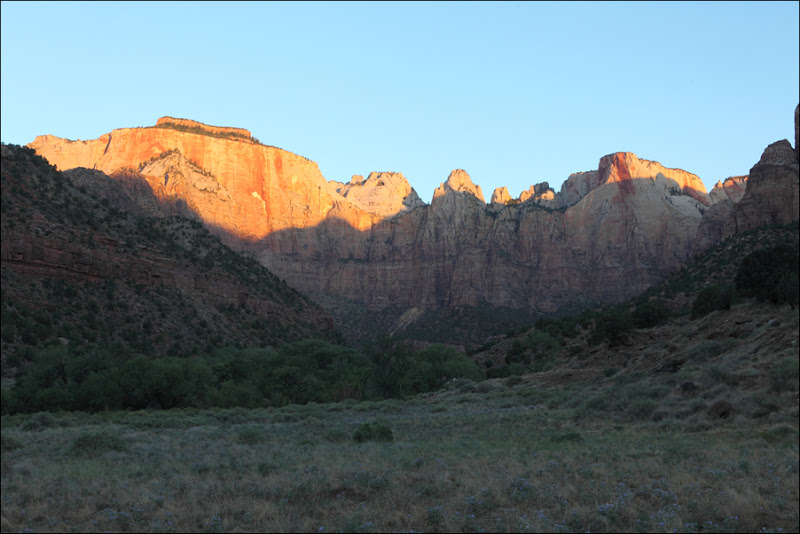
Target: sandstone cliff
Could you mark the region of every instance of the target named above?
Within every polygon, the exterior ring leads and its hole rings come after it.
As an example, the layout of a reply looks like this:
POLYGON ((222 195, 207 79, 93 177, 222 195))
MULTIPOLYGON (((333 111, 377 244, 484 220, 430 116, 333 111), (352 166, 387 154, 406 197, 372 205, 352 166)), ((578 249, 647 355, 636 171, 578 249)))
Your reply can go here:
MULTIPOLYGON (((787 139, 770 144, 764 151, 758 163, 751 168, 750 173, 746 178, 746 186, 742 192, 736 178, 726 180, 722 185, 724 196, 718 192, 713 195, 719 199, 706 214, 698 231, 698 248, 702 250, 731 235, 766 225, 785 224, 797 221, 800 216, 799 190, 800 186, 800 164, 798 164, 798 146, 793 149, 787 139), (729 185, 729 180, 735 182, 729 185)), ((799 105, 795 111, 795 139, 800 138, 800 120, 798 116, 799 105)))
POLYGON ((688 258, 727 231, 727 218, 736 205, 735 182, 719 190, 728 198, 711 198, 697 176, 622 152, 601 157, 597 170, 570 175, 558 194, 545 183, 534 185, 518 199, 511 199, 506 188, 495 191, 488 206, 480 189, 464 170, 456 170, 435 190, 431 205, 424 204, 400 173, 371 173, 366 180, 357 175, 347 184, 326 181, 313 161, 245 138, 245 132, 205 134, 204 125, 183 123, 184 131, 164 127, 116 130, 94 141, 74 142, 47 136, 38 137, 30 146, 62 169, 83 165, 118 177, 130 173, 143 176, 159 198, 181 204, 234 247, 248 251, 291 285, 307 293, 337 295, 380 309, 390 306, 435 308, 485 303, 543 312, 556 311, 580 300, 615 301, 634 295, 666 276, 688 258), (717 233, 699 230, 706 212, 719 217, 717 233))
MULTIPOLYGON (((180 130, 162 126, 175 121, 160 119, 161 127, 117 129, 93 141, 69 141, 45 135, 36 138, 29 146, 61 170, 79 167, 99 170, 111 176, 131 172, 139 173, 147 179, 157 195, 164 197, 181 198, 209 225, 244 240, 258 240, 273 232, 283 229, 314 226, 323 220, 337 202, 346 202, 342 196, 330 191, 316 164, 305 158, 277 148, 261 145, 238 136, 220 137, 200 132, 224 132, 229 129, 207 126, 183 119, 181 125, 192 131, 180 130)), ((358 226, 369 226, 372 221, 371 214, 363 212, 358 226)))
POLYGON ((724 200, 729 200, 733 203, 738 203, 744 195, 746 189, 748 176, 736 176, 727 178, 723 181, 718 181, 712 190, 709 195, 712 205, 716 204, 724 200))
POLYGON ((800 205, 798 201, 799 172, 800 168, 797 161, 797 153, 786 139, 772 144, 766 148, 760 160, 750 171, 747 189, 741 200, 733 209, 734 232, 740 232, 771 224, 784 224, 798 220, 800 205))
POLYGON ((332 182, 335 186, 333 190, 364 211, 387 218, 406 211, 410 211, 425 205, 405 178, 402 173, 382 172, 372 172, 366 180, 356 174, 349 184, 340 184, 332 182))
POLYGON ((490 203, 493 204, 506 204, 512 201, 512 197, 511 197, 507 187, 503 186, 503 187, 495 189, 492 195, 490 203))

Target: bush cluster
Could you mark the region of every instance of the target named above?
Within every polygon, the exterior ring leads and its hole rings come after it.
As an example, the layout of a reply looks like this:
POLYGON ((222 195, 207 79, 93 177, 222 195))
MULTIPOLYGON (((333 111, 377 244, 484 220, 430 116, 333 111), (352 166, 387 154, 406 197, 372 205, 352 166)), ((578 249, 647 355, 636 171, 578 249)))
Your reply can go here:
POLYGON ((385 424, 376 422, 362 424, 353 432, 353 440, 356 442, 374 441, 385 442, 393 441, 394 438, 392 430, 385 424))
POLYGON ((277 349, 217 349, 208 354, 187 358, 168 357, 147 358, 139 354, 112 354, 106 351, 75 353, 66 345, 52 346, 39 351, 31 363, 20 367, 14 388, 3 390, 3 413, 27 413, 43 411, 74 410, 92 412, 125 409, 164 409, 188 407, 248 408, 331 402, 354 399, 399 397, 438 389, 450 378, 483 379, 478 366, 454 348, 436 345, 414 352, 406 346, 390 347, 365 354, 321 340, 311 339, 287 344, 277 349))
POLYGON ((796 246, 785 244, 780 244, 773 247, 759 249, 754 251, 745 257, 736 273, 735 282, 737 291, 744 297, 754 297, 761 301, 782 304, 788 303, 794 308, 798 303, 799 296, 798 287, 798 273, 800 266, 799 252, 796 246))
POLYGON ((730 284, 714 284, 703 289, 697 296, 693 304, 691 312, 691 318, 696 319, 706 315, 713 311, 730 309, 734 299, 735 294, 735 290, 730 284))

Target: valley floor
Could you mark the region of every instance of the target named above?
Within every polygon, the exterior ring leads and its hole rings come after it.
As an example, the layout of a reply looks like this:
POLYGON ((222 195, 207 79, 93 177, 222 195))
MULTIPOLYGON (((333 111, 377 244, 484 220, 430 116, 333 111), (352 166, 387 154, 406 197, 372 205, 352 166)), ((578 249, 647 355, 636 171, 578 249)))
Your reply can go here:
POLYGON ((756 420, 735 415, 727 419, 710 419, 705 412, 657 421, 629 421, 616 417, 582 418, 575 409, 567 387, 544 390, 509 381, 451 383, 449 389, 409 400, 296 406, 279 409, 105 413, 94 415, 71 413, 2 417, 2 532, 93 532, 116 531, 187 532, 259 531, 352 532, 572 532, 624 531, 633 532, 786 532, 798 530, 798 413, 756 420), (390 427, 394 440, 355 442, 352 435, 361 424, 374 422, 390 427))

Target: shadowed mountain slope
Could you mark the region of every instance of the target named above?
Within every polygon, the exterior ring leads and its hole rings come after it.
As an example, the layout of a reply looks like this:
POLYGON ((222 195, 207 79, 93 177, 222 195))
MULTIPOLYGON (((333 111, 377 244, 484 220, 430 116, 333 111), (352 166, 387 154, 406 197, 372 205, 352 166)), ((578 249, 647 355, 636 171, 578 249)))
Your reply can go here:
POLYGON ((187 207, 163 202, 154 197, 148 184, 139 178, 121 176, 114 180, 99 172, 85 169, 59 172, 28 148, 2 145, 2 343, 4 355, 29 351, 54 343, 125 350, 148 355, 189 355, 217 346, 267 346, 310 337, 339 339, 329 316, 258 263, 229 249, 195 220, 171 213, 187 211, 187 207))

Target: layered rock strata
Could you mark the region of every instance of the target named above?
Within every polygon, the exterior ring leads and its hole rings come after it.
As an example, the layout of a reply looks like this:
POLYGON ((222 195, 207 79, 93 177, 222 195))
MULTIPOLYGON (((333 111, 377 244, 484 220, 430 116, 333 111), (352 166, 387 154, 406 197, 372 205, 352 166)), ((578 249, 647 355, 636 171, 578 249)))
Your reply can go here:
MULTIPOLYGON (((312 336, 334 336, 332 319, 320 309, 308 303, 299 293, 284 286, 271 274, 250 260, 257 268, 251 268, 242 257, 230 253, 202 227, 179 217, 168 217, 146 182, 138 178, 111 179, 101 172, 79 168, 58 172, 22 147, 2 145, 2 178, 3 204, 0 256, 6 296, 28 303, 35 308, 54 305, 37 299, 37 282, 52 280, 106 287, 119 283, 178 296, 198 314, 209 321, 222 308, 247 310, 248 324, 241 327, 228 324, 213 326, 227 331, 224 339, 259 342, 287 338, 282 334, 292 328, 312 336), (256 339, 248 325, 253 321, 258 321, 279 333, 256 339), (227 262, 203 262, 204 257, 224 258, 227 262), (10 278, 18 281, 5 287, 10 278)), ((164 326, 165 344, 176 331, 164 326)))
POLYGON ((295 154, 242 139, 217 137, 166 128, 118 129, 94 141, 74 142, 47 136, 38 137, 30 146, 62 169, 83 165, 112 175, 127 172, 141 173, 159 197, 183 200, 189 210, 232 245, 254 254, 264 265, 303 292, 340 295, 378 309, 393 305, 427 307, 491 304, 551 313, 581 298, 609 302, 630 297, 659 281, 707 243, 710 233, 697 241, 703 215, 714 202, 697 176, 622 152, 602 157, 596 170, 571 175, 557 194, 546 183, 533 186, 523 200, 511 199, 506 188, 495 191, 488 206, 481 190, 464 170, 455 170, 435 191, 431 205, 423 203, 401 173, 371 173, 366 180, 356 175, 349 183, 327 182, 314 162, 295 154))

